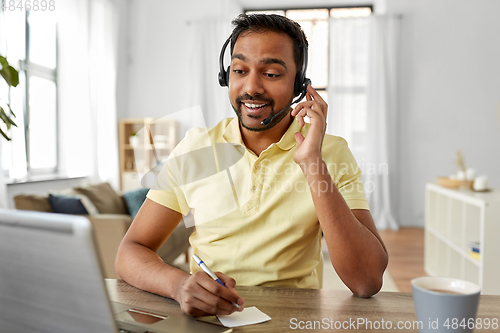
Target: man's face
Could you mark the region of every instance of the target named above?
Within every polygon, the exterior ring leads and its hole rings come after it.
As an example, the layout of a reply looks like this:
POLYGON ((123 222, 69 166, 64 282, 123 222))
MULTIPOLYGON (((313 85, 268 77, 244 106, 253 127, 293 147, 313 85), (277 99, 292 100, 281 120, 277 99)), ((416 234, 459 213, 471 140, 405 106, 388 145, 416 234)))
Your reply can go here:
POLYGON ((286 107, 293 100, 293 91, 296 69, 296 65, 294 60, 292 39, 287 35, 273 32, 267 32, 259 33, 251 32, 240 35, 236 41, 232 56, 229 83, 229 95, 232 106, 238 116, 243 127, 252 131, 260 131, 268 129, 274 126, 286 116, 289 112, 284 112, 267 125, 260 125, 264 119, 277 113, 286 107))

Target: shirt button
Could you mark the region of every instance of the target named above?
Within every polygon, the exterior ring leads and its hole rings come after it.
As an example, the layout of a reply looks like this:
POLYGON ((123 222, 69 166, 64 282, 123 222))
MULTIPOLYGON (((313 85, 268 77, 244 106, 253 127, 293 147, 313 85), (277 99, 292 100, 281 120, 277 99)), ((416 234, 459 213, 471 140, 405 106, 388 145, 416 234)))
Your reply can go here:
POLYGON ((253 186, 251 189, 252 192, 255 192, 256 188, 256 186, 253 186))
POLYGON ((259 165, 258 163, 255 167, 255 169, 259 170, 261 167, 260 163, 259 165))

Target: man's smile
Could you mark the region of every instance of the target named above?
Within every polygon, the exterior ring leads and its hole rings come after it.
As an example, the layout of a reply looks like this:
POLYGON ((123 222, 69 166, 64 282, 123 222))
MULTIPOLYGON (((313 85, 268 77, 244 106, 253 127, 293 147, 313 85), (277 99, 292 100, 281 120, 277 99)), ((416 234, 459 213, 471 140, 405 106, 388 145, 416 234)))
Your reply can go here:
POLYGON ((259 109, 264 107, 268 104, 265 103, 261 104, 249 103, 243 102, 243 103, 247 108, 252 109, 259 109))
POLYGON ((254 101, 250 102, 242 102, 241 104, 241 108, 246 110, 245 114, 250 117, 253 118, 259 118, 265 114, 270 112, 267 112, 267 107, 271 104, 261 102, 257 102, 254 101))

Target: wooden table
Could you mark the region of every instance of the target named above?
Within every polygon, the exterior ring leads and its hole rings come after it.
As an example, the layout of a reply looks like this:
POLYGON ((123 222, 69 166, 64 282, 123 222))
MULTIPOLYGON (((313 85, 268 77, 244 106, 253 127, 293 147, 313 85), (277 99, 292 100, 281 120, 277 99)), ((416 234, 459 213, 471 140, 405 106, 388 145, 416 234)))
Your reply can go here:
MULTIPOLYGON (((256 306, 273 319, 264 323, 234 328, 233 332, 261 332, 312 331, 316 320, 316 328, 325 331, 363 331, 370 330, 370 326, 362 325, 363 320, 372 322, 372 330, 379 332, 418 332, 417 326, 413 327, 416 320, 413 302, 412 293, 390 292, 381 292, 369 299, 364 299, 353 296, 349 291, 335 290, 295 289, 236 286, 238 293, 245 301, 245 307, 256 306), (399 330, 397 324, 403 325, 399 330)), ((111 301, 128 304, 174 315, 184 315, 175 300, 142 291, 121 280, 106 279, 106 283, 111 301)), ((477 318, 493 320, 495 318, 500 326, 500 296, 481 295, 477 318)), ((475 332, 500 332, 500 328, 494 329, 476 329, 475 332)))

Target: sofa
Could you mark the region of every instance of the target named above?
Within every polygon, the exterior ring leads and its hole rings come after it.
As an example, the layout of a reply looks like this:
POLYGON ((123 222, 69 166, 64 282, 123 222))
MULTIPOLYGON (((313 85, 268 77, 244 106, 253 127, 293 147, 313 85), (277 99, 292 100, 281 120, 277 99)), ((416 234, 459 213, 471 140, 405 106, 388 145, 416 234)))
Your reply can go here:
MULTIPOLYGON (((118 248, 125 234, 146 197, 147 189, 138 189, 121 193, 116 193, 108 182, 77 187, 63 190, 51 191, 44 195, 34 194, 23 194, 15 196, 14 200, 16 209, 56 213, 84 215, 91 222, 94 231, 97 249, 99 253, 104 272, 105 278, 119 278, 114 268, 114 264, 118 248)), ((176 228, 173 233, 156 253, 168 264, 172 264, 176 258, 187 251, 189 247, 188 239, 194 228, 186 228, 182 221, 176 228)))

